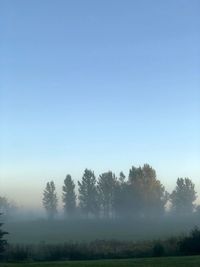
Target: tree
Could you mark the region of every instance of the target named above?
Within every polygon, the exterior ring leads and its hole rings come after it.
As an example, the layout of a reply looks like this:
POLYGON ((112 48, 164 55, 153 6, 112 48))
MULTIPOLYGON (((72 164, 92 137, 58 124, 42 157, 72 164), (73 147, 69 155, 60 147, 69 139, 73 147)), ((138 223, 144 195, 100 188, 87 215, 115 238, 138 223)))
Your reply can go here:
MULTIPOLYGON (((1 228, 3 224, 4 223, 0 223, 0 258, 2 254, 5 250, 7 243, 7 242, 4 238, 5 235, 9 233, 4 231, 1 229, 1 228)), ((0 215, 2 215, 1 212, 0 215)))
POLYGON ((126 177, 122 171, 121 171, 119 175, 119 180, 120 184, 124 184, 125 182, 126 177))
POLYGON ((63 196, 64 210, 65 214, 69 216, 73 216, 75 214, 76 208, 76 198, 75 189, 75 185, 71 177, 72 176, 68 174, 65 179, 64 181, 63 192, 63 196))
POLYGON ((195 190, 195 186, 192 181, 188 178, 178 178, 177 181, 175 190, 172 193, 170 197, 172 206, 172 210, 180 215, 188 215, 192 213, 194 209, 194 202, 196 199, 197 198, 195 190))
POLYGON ((179 248, 181 252, 185 255, 199 255, 200 253, 200 230, 196 225, 191 231, 189 235, 182 238, 179 243, 179 248))
POLYGON ((165 207, 166 203, 168 200, 168 194, 165 190, 165 188, 157 178, 156 173, 156 172, 150 165, 146 164, 145 163, 142 169, 144 182, 144 204, 146 209, 145 212, 146 214, 155 216, 156 215, 162 215, 165 211, 165 207))
POLYGON ((12 216, 14 212, 15 212, 17 208, 13 203, 12 205, 6 197, 1 197, 0 195, 0 213, 2 213, 4 218, 8 219, 11 215, 12 213, 12 216))
POLYGON ((195 214, 198 216, 200 216, 200 205, 197 205, 195 208, 195 214))
POLYGON ((144 166, 138 168, 132 167, 129 173, 129 182, 132 189, 132 195, 133 195, 132 199, 133 203, 132 203, 134 213, 143 216, 151 217, 163 214, 165 210, 165 205, 168 199, 168 193, 166 192, 164 187, 158 179, 157 179, 155 170, 148 164, 144 164, 144 166))
POLYGON ((140 215, 144 212, 143 209, 144 204, 143 181, 144 183, 142 169, 141 167, 136 168, 133 165, 129 172, 128 183, 129 184, 128 189, 129 187, 128 193, 129 197, 128 198, 130 202, 129 205, 129 209, 130 207, 133 216, 135 217, 142 216, 140 215))
POLYGON ((99 176, 97 188, 99 196, 99 201, 100 207, 101 207, 103 212, 103 216, 106 218, 113 217, 114 215, 114 209, 115 191, 117 181, 115 176, 111 171, 103 173, 99 176))
POLYGON ((55 185, 53 181, 46 183, 46 187, 43 194, 43 205, 46 210, 47 214, 49 219, 53 219, 55 216, 57 212, 58 201, 56 191, 55 185))
POLYGON ((125 219, 132 217, 133 194, 132 189, 127 181, 125 181, 125 177, 126 178, 123 172, 120 172, 119 177, 117 180, 116 184, 115 189, 114 206, 115 212, 116 217, 120 218, 125 219))
POLYGON ((90 215, 97 216, 99 211, 98 198, 97 190, 96 185, 96 178, 93 171, 86 169, 85 170, 81 181, 82 182, 78 181, 79 191, 79 206, 82 212, 87 215, 88 218, 90 215))

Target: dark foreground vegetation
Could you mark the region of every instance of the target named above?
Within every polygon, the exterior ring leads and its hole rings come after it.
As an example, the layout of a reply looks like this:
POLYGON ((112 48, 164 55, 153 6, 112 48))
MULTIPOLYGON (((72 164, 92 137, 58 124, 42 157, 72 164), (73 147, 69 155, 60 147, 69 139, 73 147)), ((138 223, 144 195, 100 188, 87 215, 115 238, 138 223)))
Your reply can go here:
POLYGON ((188 236, 176 237, 172 237, 165 240, 161 240, 137 242, 128 241, 106 240, 98 240, 90 242, 71 242, 60 244, 49 244, 43 243, 32 245, 8 245, 3 255, 3 260, 6 261, 52 261, 75 260, 87 260, 110 259, 120 259, 144 257, 154 257, 173 256, 196 255, 200 255, 200 231, 198 228, 194 228, 188 236))

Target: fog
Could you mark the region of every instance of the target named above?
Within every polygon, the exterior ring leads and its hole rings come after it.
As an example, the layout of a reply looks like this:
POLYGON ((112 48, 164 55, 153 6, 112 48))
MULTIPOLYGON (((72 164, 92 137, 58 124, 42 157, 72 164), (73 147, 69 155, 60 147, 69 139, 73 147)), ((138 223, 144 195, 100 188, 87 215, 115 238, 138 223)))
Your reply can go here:
POLYGON ((4 219, 4 227, 9 233, 7 238, 10 243, 15 244, 19 244, 23 243, 28 244, 37 244, 44 242, 48 244, 57 243, 63 243, 75 241, 78 242, 87 242, 97 240, 110 240, 133 241, 132 242, 149 240, 162 239, 184 235, 188 233, 195 226, 200 226, 200 213, 195 213, 191 216, 172 216, 168 214, 163 217, 154 217, 150 219, 136 217, 132 219, 128 218, 118 219, 108 219, 110 220, 92 218, 88 219, 81 217, 79 218, 67 219, 60 213, 55 220, 47 220, 44 212, 35 213, 34 211, 25 211, 18 211, 12 217, 4 219))
POLYGON ((0 196, 0 209, 3 214, 2 219, 9 234, 8 239, 10 243, 38 243, 42 242, 51 243, 62 243, 72 241, 92 241, 97 239, 104 240, 127 240, 131 241, 159 239, 187 233, 192 227, 200 225, 200 209, 198 205, 198 193, 192 180, 188 178, 178 178, 174 187, 170 192, 167 191, 164 184, 159 180, 155 170, 148 163, 141 166, 133 166, 129 169, 128 176, 121 172, 117 175, 110 171, 102 173, 96 176, 94 172, 89 169, 85 169, 81 177, 77 183, 70 174, 66 176, 59 188, 53 180, 47 181, 36 195, 35 192, 36 188, 33 187, 33 192, 26 190, 23 186, 20 201, 22 205, 4 196, 0 196), (23 201, 23 196, 26 196, 27 202, 23 201))

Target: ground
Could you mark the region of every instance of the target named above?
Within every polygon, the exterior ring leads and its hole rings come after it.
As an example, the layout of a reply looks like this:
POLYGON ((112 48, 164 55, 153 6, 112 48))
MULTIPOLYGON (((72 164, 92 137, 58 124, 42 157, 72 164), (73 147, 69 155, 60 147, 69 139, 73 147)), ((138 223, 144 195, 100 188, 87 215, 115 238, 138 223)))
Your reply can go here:
POLYGON ((172 257, 154 258, 138 259, 116 260, 109 260, 87 261, 76 261, 56 262, 34 263, 11 263, 7 264, 1 263, 0 266, 3 267, 80 267, 92 267, 90 266, 97 267, 131 267, 185 267, 199 267, 200 265, 200 256, 195 256, 191 257, 172 257))

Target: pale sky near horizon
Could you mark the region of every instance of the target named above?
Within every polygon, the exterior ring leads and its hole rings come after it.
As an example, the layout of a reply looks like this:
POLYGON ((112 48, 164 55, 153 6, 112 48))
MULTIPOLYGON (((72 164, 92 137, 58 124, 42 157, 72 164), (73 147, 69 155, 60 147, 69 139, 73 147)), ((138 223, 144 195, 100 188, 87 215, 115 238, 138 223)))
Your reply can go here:
POLYGON ((128 0, 74 1, 54 0, 1 0, 0 5, 0 195, 5 195, 15 201, 20 205, 36 207, 41 204, 41 195, 46 182, 53 179, 60 191, 66 174, 70 173, 77 182, 86 167, 94 170, 97 175, 111 169, 117 174, 122 170, 127 174, 132 165, 138 166, 148 163, 156 169, 158 177, 170 192, 175 186, 177 177, 189 177, 196 183, 196 188, 200 195, 200 52, 200 0, 171 0, 167 1, 153 0, 128 0))

